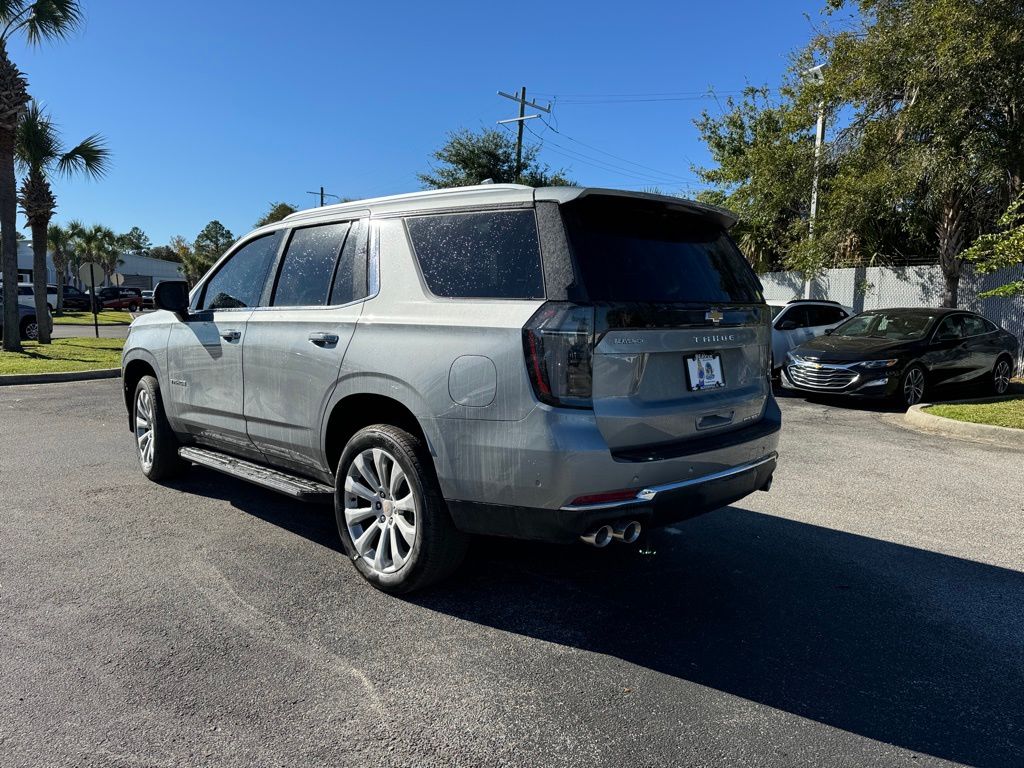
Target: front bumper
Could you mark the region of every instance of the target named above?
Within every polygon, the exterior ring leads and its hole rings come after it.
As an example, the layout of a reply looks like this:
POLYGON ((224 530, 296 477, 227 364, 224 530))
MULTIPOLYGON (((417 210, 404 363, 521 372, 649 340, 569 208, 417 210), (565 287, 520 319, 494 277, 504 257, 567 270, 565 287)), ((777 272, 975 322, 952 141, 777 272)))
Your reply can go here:
POLYGON ((793 390, 824 395, 846 395, 864 397, 891 397, 898 393, 902 369, 898 366, 891 369, 873 370, 865 370, 841 364, 797 364, 789 362, 783 366, 780 380, 783 388, 793 390), (819 375, 823 371, 835 371, 835 376, 819 375))

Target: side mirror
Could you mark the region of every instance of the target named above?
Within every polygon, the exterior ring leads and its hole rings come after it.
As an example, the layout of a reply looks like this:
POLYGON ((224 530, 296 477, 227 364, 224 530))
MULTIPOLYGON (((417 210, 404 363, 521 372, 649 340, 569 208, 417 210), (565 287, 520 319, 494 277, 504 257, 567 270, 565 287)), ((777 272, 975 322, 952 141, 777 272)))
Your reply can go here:
POLYGON ((189 312, 189 291, 187 282, 183 280, 169 280, 158 283, 154 290, 153 302, 155 308, 173 312, 182 320, 187 319, 189 312))
POLYGON ((789 320, 785 320, 778 325, 779 330, 785 331, 796 330, 797 326, 796 322, 789 320))
POLYGON ((826 328, 824 332, 825 335, 832 335, 835 329, 836 328, 826 328))

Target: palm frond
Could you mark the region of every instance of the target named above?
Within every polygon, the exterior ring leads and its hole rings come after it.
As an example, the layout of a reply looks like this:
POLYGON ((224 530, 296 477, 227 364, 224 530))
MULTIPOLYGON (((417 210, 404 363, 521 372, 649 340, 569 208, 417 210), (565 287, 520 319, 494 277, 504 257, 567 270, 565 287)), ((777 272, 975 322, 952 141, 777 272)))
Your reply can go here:
POLYGON ((106 174, 110 166, 110 152, 103 137, 98 134, 93 134, 85 139, 62 155, 58 160, 57 165, 58 171, 65 176, 81 173, 94 179, 99 179, 106 174))
POLYGON ((56 127, 41 105, 33 100, 18 124, 16 135, 15 154, 17 163, 22 170, 43 173, 45 169, 57 161, 62 153, 59 133, 56 127))
POLYGON ((19 29, 24 29, 26 38, 30 45, 37 46, 46 41, 67 39, 79 29, 84 21, 84 15, 78 0, 36 0, 30 4, 28 14, 10 28, 8 34, 12 34, 19 29))

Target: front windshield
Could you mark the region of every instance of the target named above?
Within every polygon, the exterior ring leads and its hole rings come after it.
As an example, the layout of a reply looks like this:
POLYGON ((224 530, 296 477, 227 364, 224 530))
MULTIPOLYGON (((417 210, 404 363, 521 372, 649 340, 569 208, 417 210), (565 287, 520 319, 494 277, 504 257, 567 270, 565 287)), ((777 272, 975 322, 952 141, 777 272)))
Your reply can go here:
POLYGON ((920 313, 893 313, 879 312, 858 315, 837 328, 833 333, 834 336, 853 337, 865 337, 896 340, 910 340, 923 337, 932 323, 935 315, 920 313))

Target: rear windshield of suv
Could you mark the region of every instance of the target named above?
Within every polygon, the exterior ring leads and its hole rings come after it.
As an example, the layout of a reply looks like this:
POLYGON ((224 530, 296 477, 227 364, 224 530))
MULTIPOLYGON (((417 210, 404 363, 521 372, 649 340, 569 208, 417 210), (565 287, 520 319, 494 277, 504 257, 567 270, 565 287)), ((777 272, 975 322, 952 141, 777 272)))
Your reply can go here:
POLYGON ((564 205, 562 210, 573 252, 588 298, 593 301, 676 303, 759 303, 763 301, 761 286, 753 271, 720 224, 699 215, 654 202, 625 198, 592 196, 564 205))

